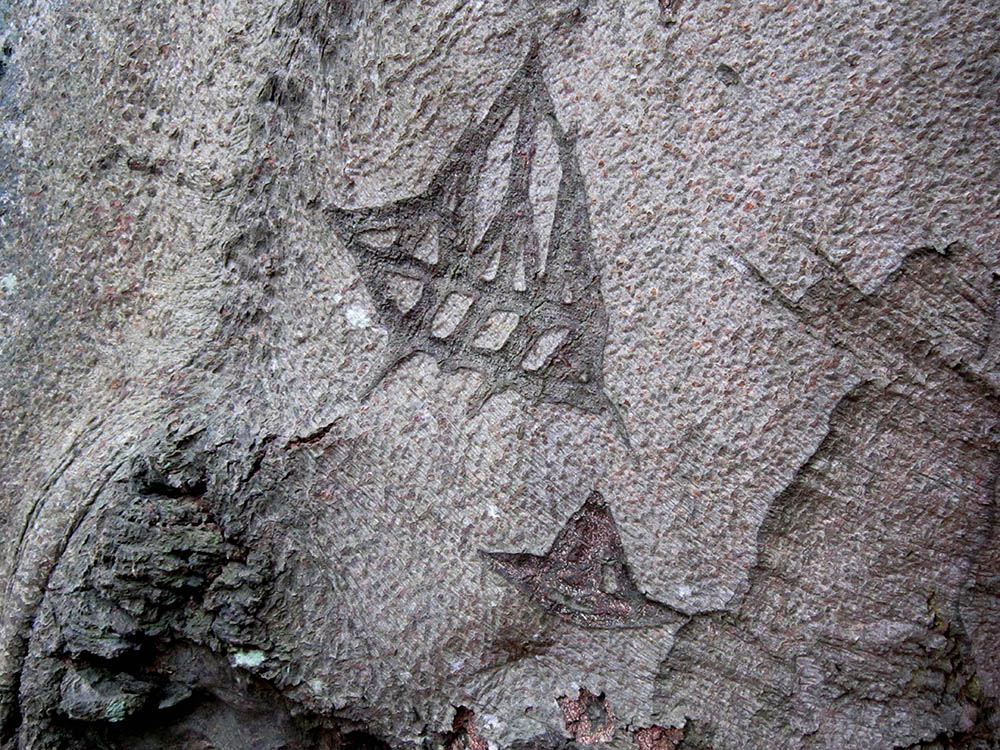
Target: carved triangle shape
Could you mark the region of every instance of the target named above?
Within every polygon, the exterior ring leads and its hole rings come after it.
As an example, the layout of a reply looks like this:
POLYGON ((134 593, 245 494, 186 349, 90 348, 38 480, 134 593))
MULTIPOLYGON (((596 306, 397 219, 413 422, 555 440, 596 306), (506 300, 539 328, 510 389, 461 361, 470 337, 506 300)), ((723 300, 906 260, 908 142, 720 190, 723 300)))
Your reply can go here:
POLYGON ((385 359, 368 386, 369 392, 400 362, 418 351, 430 355, 446 371, 464 368, 477 371, 484 379, 470 409, 476 410, 492 395, 512 388, 530 400, 566 404, 591 413, 608 413, 627 444, 624 425, 604 391, 603 361, 608 325, 588 217, 588 199, 572 141, 559 124, 535 48, 481 121, 465 130, 424 193, 388 205, 352 210, 329 208, 331 222, 353 256, 389 338, 385 359), (516 317, 518 323, 497 348, 477 345, 482 331, 498 311, 516 317), (444 335, 433 324, 455 293, 472 299, 463 320, 444 335), (400 305, 389 284, 403 277, 422 283, 420 299, 400 305))
POLYGON ((610 510, 600 493, 595 490, 559 532, 545 556, 524 553, 480 552, 496 572, 519 588, 538 604, 554 614, 587 628, 616 629, 656 627, 687 621, 688 615, 647 597, 638 589, 629 570, 619 533, 610 510))

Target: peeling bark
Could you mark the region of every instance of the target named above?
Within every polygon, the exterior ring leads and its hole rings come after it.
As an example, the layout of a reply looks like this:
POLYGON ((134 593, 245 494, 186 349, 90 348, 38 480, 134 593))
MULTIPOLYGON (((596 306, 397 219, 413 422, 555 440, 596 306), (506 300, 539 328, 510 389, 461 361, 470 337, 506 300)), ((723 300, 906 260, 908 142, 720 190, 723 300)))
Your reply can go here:
POLYGON ((0 6, 0 412, 0 745, 5 750, 160 747, 511 750, 875 747, 992 748, 1000 732, 1000 450, 1000 227, 995 204, 1000 146, 995 9, 969 6, 726 6, 704 2, 372 3, 101 4, 83 1, 0 6))

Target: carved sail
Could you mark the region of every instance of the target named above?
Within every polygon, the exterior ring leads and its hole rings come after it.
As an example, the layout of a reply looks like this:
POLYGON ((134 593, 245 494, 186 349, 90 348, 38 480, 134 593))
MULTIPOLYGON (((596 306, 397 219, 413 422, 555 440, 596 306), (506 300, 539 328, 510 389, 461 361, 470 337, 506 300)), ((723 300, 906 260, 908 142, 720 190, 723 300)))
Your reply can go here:
POLYGON ((398 364, 418 351, 431 355, 443 370, 475 369, 484 380, 470 408, 476 410, 495 393, 513 388, 530 400, 568 404, 592 413, 609 412, 624 437, 622 421, 603 390, 603 358, 608 322, 593 252, 586 193, 572 143, 559 124, 543 79, 537 52, 533 51, 482 121, 467 128, 423 195, 382 206, 355 210, 330 209, 332 221, 352 254, 390 338, 383 362, 368 386, 369 392, 398 364))

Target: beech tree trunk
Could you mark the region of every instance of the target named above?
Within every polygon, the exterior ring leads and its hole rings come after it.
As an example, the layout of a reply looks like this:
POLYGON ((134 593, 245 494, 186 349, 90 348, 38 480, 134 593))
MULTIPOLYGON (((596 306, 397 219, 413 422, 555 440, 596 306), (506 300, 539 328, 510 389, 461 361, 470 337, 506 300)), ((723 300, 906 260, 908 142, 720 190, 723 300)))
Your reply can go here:
POLYGON ((611 748, 992 748, 1000 735, 1000 536, 995 521, 1000 458, 1000 51, 997 3, 727 3, 720 0, 556 0, 525 2, 258 0, 29 1, 0 8, 0 316, 3 326, 0 378, 0 746, 12 748, 611 748))

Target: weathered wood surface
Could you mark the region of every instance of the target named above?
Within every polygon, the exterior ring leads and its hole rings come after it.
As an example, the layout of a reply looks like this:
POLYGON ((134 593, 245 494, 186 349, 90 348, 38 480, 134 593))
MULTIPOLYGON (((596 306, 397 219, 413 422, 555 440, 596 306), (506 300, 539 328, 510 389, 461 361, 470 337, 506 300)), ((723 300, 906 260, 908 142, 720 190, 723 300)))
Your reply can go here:
POLYGON ((580 746, 760 748, 995 747, 1000 726, 1000 536, 994 523, 1000 453, 1000 208, 1000 53, 996 4, 729 4, 707 0, 495 3, 415 2, 152 2, 3 3, 0 166, 0 410, 0 740, 6 748, 447 746, 449 750, 580 746))

